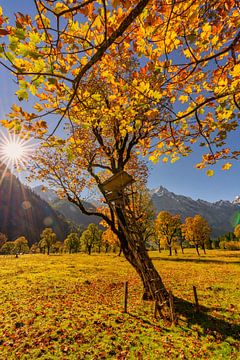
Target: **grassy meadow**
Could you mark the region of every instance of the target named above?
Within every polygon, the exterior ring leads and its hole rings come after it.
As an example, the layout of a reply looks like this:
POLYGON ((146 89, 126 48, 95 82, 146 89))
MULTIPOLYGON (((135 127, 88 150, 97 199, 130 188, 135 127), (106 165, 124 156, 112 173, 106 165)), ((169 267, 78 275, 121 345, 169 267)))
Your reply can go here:
POLYGON ((141 301, 141 284, 135 272, 123 257, 119 257, 114 254, 94 254, 90 256, 84 254, 60 255, 23 255, 18 258, 11 256, 0 256, 0 360, 35 359, 57 359, 61 360, 94 359, 202 359, 240 359, 239 335, 240 311, 239 303, 240 297, 240 252, 212 250, 198 258, 193 249, 185 249, 186 254, 169 257, 167 253, 150 252, 151 256, 167 287, 176 296, 190 302, 194 302, 192 286, 196 285, 201 309, 199 316, 194 311, 194 307, 188 304, 186 316, 180 315, 176 326, 168 324, 159 319, 153 319, 153 303, 141 301), (128 314, 123 314, 123 281, 129 281, 129 293, 128 314))

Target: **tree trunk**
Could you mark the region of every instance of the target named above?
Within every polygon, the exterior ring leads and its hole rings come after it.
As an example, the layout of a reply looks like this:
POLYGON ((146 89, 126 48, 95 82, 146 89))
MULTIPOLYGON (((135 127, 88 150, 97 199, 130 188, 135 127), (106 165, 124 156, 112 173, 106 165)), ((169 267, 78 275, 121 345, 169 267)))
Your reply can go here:
POLYGON ((122 253, 122 247, 120 245, 118 256, 120 257, 122 253))
POLYGON ((169 246, 169 256, 172 256, 172 248, 173 247, 169 246))
POLYGON ((161 249, 160 240, 158 243, 158 249, 159 253, 161 253, 161 249))
POLYGON ((144 289, 143 298, 145 300, 157 300, 158 304, 158 312, 166 317, 169 315, 169 298, 168 293, 164 285, 160 276, 154 266, 149 256, 144 243, 143 239, 141 239, 141 234, 130 230, 123 212, 121 208, 117 207, 116 211, 119 221, 119 226, 120 234, 119 239, 121 244, 121 248, 125 257, 134 268, 140 277, 142 281, 144 289), (165 312, 167 309, 167 315, 165 312))
POLYGON ((204 243, 202 246, 202 247, 204 254, 206 254, 205 245, 204 243))
POLYGON ((184 254, 184 251, 183 246, 181 241, 180 245, 182 254, 184 254))
POLYGON ((195 246, 198 256, 200 256, 200 254, 198 249, 198 245, 195 245, 195 246))
POLYGON ((122 245, 122 250, 126 258, 135 269, 140 277, 142 281, 144 289, 143 296, 143 300, 158 300, 160 305, 163 305, 168 302, 168 293, 164 285, 160 276, 156 270, 145 248, 144 244, 133 241, 132 240, 130 245, 128 240, 122 237, 121 241, 122 245))
POLYGON ((50 253, 50 247, 48 245, 47 250, 47 255, 51 254, 50 253))
POLYGON ((87 247, 88 255, 91 255, 91 246, 89 246, 87 247))

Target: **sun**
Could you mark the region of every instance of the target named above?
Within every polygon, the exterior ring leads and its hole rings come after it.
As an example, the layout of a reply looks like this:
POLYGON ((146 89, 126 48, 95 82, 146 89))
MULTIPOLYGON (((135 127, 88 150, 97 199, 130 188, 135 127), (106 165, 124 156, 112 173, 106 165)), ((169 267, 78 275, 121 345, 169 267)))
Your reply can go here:
POLYGON ((10 160, 16 161, 21 159, 24 155, 24 145, 20 143, 16 142, 9 142, 7 143, 6 143, 2 150, 4 155, 10 160))
POLYGON ((7 166, 12 165, 10 166, 21 167, 29 160, 30 156, 33 151, 33 147, 29 144, 29 140, 22 138, 21 138, 14 134, 10 134, 7 136, 0 132, 0 161, 1 161, 7 164, 7 166))

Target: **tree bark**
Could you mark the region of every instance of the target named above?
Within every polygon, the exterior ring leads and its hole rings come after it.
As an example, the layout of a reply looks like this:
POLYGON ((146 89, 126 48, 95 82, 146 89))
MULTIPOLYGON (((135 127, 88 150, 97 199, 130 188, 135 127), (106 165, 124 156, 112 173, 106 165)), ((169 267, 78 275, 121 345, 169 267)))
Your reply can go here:
POLYGON ((168 311, 169 307, 169 298, 168 293, 164 285, 160 276, 154 266, 150 258, 146 249, 144 241, 141 238, 141 234, 135 233, 129 230, 123 211, 119 208, 117 208, 116 211, 119 221, 119 239, 121 244, 121 248, 123 253, 125 257, 128 261, 134 268, 140 277, 144 287, 143 298, 145 300, 157 300, 158 304, 158 309, 159 313, 165 317, 168 317, 169 313, 168 311))
POLYGON ((169 256, 172 256, 172 248, 173 247, 169 246, 169 256))

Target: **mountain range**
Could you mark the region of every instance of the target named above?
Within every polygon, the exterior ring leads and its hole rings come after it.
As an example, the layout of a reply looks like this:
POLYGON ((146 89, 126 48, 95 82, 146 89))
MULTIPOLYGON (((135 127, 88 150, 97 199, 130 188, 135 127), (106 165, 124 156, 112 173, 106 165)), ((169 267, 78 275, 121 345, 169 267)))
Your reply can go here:
POLYGON ((181 195, 177 195, 174 193, 169 191, 161 185, 159 188, 150 191, 151 198, 157 212, 164 210, 168 211, 174 214, 179 214, 183 222, 186 217, 191 217, 197 214, 199 214, 207 220, 212 229, 212 237, 216 237, 233 230, 237 223, 240 212, 240 197, 237 197, 233 202, 221 200, 213 203, 199 199, 194 201, 192 198, 181 195))
MULTIPOLYGON (((7 169, 5 165, 0 164, 0 232, 4 233, 8 236, 9 240, 13 240, 22 235, 26 236, 31 244, 39 240, 40 234, 45 227, 52 227, 59 240, 65 239, 67 234, 71 229, 70 222, 78 226, 84 228, 91 223, 99 223, 102 218, 89 216, 82 214, 78 207, 70 203, 66 200, 61 200, 53 190, 49 189, 42 193, 42 185, 31 189, 24 185, 7 169)), ((211 203, 200 199, 194 200, 189 197, 176 194, 161 186, 158 188, 150 191, 151 198, 157 213, 163 210, 180 215, 183 222, 186 217, 190 217, 196 214, 202 215, 209 223, 212 229, 212 237, 216 237, 233 230, 236 225, 240 220, 240 196, 236 197, 233 202, 220 200, 219 202, 211 203)), ((88 209, 95 210, 97 205, 91 201, 83 203, 88 209)))
MULTIPOLYGON (((53 190, 44 187, 44 193, 42 190, 43 187, 41 186, 34 187, 33 190, 36 194, 49 204, 49 205, 63 216, 69 221, 76 225, 84 228, 91 223, 98 224, 101 220, 101 218, 94 216, 90 216, 83 214, 77 206, 64 199, 59 199, 57 195, 53 190)), ((96 210, 96 206, 92 203, 86 201, 82 201, 86 209, 94 211, 96 210)))
POLYGON ((70 227, 66 220, 50 206, 47 202, 42 199, 31 189, 24 185, 7 169, 5 165, 0 164, 0 232, 1 232, 7 235, 9 240, 14 240, 20 236, 25 236, 29 241, 30 245, 39 240, 41 233, 45 227, 51 227, 57 235, 57 240, 64 240, 69 231, 70 227))
MULTIPOLYGON (((158 189, 150 190, 150 195, 157 214, 158 213, 163 210, 169 211, 173 214, 179 214, 183 222, 186 217, 191 217, 197 214, 199 214, 207 220, 212 230, 212 237, 217 237, 233 230, 237 223, 240 212, 240 197, 236 197, 233 202, 220 200, 220 201, 213 203, 199 199, 195 200, 187 196, 179 195, 169 191, 161 185, 158 189)), ((90 223, 98 223, 100 219, 97 217, 86 216, 75 206, 67 201, 58 199, 56 194, 51 190, 47 189, 47 191, 43 193, 41 190, 41 185, 33 190, 41 197, 47 201, 60 213, 69 220, 78 225, 86 226, 90 223)), ((90 208, 94 209, 96 206, 89 202, 85 202, 85 206, 90 209, 90 208)))

